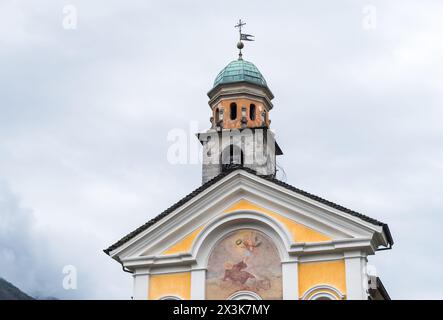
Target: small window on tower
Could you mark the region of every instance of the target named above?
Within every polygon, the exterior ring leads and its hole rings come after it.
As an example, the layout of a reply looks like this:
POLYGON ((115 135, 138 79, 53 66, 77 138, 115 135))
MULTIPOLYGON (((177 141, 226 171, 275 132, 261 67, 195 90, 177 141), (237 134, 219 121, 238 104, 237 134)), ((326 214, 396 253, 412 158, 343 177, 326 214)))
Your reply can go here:
POLYGON ((256 108, 255 104, 251 104, 250 107, 250 118, 251 120, 255 120, 256 118, 256 108))
POLYGON ((237 104, 235 103, 231 103, 230 108, 230 118, 231 120, 235 120, 237 117, 237 104))
POLYGON ((219 108, 216 108, 215 115, 215 123, 217 124, 220 120, 220 112, 219 108))

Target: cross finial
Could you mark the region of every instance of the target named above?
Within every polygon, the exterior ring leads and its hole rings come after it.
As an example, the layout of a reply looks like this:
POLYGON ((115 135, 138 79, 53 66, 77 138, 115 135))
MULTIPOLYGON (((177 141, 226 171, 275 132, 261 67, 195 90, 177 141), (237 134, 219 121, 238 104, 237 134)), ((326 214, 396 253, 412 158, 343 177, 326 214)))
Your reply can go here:
POLYGON ((241 20, 240 18, 237 25, 234 26, 237 28, 239 28, 240 39, 241 38, 241 34, 242 26, 246 25, 246 23, 241 20))
POLYGON ((242 54, 241 49, 243 49, 244 45, 242 41, 254 41, 254 39, 251 39, 255 36, 248 34, 243 34, 242 31, 242 27, 247 24, 240 19, 239 18, 238 24, 234 26, 239 29, 239 42, 237 43, 237 47, 239 50, 239 60, 242 60, 242 54))

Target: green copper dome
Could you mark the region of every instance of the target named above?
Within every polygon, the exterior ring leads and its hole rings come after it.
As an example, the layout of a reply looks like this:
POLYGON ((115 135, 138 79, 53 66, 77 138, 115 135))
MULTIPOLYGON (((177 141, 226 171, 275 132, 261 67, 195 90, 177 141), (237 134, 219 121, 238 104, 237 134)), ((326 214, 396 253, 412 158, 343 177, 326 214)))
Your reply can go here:
POLYGON ((240 59, 231 62, 218 74, 214 82, 214 88, 219 85, 224 84, 240 82, 246 82, 254 84, 265 87, 267 87, 266 81, 258 69, 253 63, 240 59))

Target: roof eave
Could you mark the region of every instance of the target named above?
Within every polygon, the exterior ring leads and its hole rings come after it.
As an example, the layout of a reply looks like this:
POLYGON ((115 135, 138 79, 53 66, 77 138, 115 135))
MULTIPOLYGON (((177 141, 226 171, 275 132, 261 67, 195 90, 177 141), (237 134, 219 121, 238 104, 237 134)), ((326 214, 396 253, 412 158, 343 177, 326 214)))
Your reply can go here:
POLYGON ((226 86, 231 86, 241 84, 246 84, 258 87, 264 90, 269 97, 270 100, 274 99, 274 96, 272 92, 267 85, 262 85, 255 83, 243 80, 239 81, 238 81, 226 83, 222 83, 218 84, 208 91, 207 96, 211 99, 213 98, 215 94, 221 87, 226 86))
POLYGON ((391 247, 393 246, 394 242, 391 232, 388 225, 384 223, 382 226, 383 230, 384 234, 385 233, 388 243, 390 246, 391 247))

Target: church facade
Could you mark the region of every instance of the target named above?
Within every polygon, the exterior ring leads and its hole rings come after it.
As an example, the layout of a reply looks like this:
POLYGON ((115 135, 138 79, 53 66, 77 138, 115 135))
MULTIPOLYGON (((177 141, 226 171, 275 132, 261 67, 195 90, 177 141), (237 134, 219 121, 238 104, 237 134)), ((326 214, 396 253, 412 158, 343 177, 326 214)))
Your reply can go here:
POLYGON ((254 64, 244 60, 240 52, 239 58, 228 64, 216 77, 213 88, 208 92, 211 115, 211 127, 198 135, 203 151, 202 185, 157 216, 103 251, 121 264, 124 270, 133 273, 133 299, 211 299, 256 300, 265 299, 310 300, 320 299, 345 300, 389 299, 389 295, 378 277, 370 274, 367 267, 368 256, 392 247, 393 239, 386 224, 299 189, 276 178, 276 159, 282 152, 270 127, 273 95, 263 76, 254 64))

